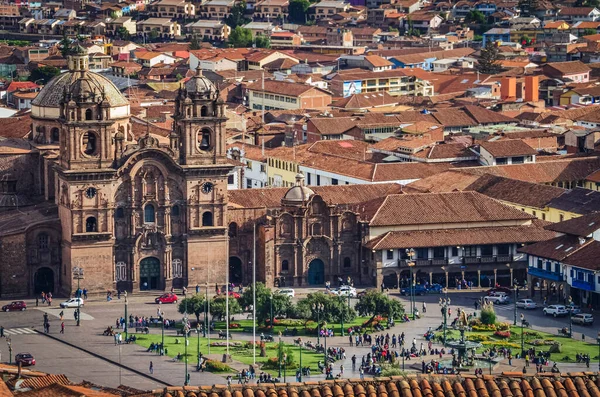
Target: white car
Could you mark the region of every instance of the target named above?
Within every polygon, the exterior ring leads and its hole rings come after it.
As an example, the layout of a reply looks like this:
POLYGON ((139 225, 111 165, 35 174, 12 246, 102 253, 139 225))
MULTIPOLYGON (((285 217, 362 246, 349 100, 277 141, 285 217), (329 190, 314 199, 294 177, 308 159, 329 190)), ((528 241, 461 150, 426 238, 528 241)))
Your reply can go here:
POLYGON ((293 298, 295 297, 295 293, 294 289, 280 289, 275 291, 276 294, 285 295, 290 297, 293 298))
POLYGON ((347 286, 343 286, 339 288, 331 291, 334 294, 340 296, 346 296, 355 297, 357 296, 357 292, 355 288, 353 287, 347 286))
POLYGON ((569 313, 565 307, 566 306, 560 305, 552 305, 545 307, 543 310, 544 315, 551 315, 554 317, 563 316, 567 316, 569 313))
POLYGON ((60 307, 63 308, 76 308, 79 306, 84 306, 84 300, 81 298, 72 298, 64 302, 60 303, 60 307))
POLYGON ((516 302, 516 306, 519 308, 528 309, 536 309, 537 307, 537 305, 533 300, 529 299, 521 299, 516 302))
POLYGON ((589 325, 593 324, 594 320, 593 316, 590 314, 579 313, 581 314, 577 314, 572 317, 572 321, 574 324, 589 325))
POLYGON ((581 313, 581 309, 580 306, 574 305, 569 305, 566 307, 569 312, 571 312, 572 315, 580 314, 581 313))
POLYGON ((498 292, 500 293, 492 293, 491 295, 484 297, 484 299, 495 304, 505 304, 509 302, 509 300, 508 296, 504 293, 498 292))

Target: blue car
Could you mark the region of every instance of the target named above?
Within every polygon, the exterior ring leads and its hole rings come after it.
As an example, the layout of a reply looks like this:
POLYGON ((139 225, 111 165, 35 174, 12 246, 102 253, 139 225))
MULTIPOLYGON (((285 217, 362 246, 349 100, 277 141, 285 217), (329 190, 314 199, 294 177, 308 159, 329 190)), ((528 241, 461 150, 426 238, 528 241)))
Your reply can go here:
MULTIPOLYGON (((418 284, 413 287, 413 293, 416 295, 423 295, 428 293, 427 289, 424 285, 418 284)), ((401 294, 406 296, 411 294, 411 290, 410 286, 401 289, 401 294)))
POLYGON ((428 293, 442 293, 443 287, 439 284, 432 284, 428 289, 428 293))

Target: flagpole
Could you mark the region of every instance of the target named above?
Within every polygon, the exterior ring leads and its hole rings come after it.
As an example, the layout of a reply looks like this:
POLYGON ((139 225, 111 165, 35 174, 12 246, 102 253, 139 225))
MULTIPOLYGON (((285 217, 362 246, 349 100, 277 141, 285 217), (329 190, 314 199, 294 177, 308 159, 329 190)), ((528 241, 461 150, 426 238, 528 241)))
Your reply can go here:
POLYGON ((253 227, 253 263, 252 261, 253 267, 252 271, 253 273, 253 284, 252 288, 253 292, 253 364, 256 365, 256 222, 254 222, 253 227))

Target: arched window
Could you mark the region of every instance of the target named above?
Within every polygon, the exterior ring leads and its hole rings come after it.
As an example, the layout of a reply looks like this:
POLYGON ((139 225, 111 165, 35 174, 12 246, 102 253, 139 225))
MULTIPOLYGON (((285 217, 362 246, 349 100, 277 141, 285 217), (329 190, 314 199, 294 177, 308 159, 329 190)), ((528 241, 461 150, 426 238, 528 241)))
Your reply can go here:
POLYGON ((116 263, 115 272, 115 277, 117 282, 122 281, 127 281, 127 278, 126 263, 121 261, 116 263))
POLYGON ((55 143, 59 142, 60 136, 60 132, 58 128, 53 128, 51 131, 51 140, 54 144, 55 143))
POLYGON ((345 257, 344 259, 343 266, 344 268, 348 268, 352 267, 351 259, 349 257, 345 257))
POLYGON ((40 233, 38 236, 38 249, 42 250, 47 249, 48 249, 49 243, 49 238, 48 234, 44 233, 40 233))
POLYGON ((213 216, 212 212, 208 211, 207 211, 202 214, 202 226, 214 226, 213 223, 213 216))
POLYGON ((238 227, 237 223, 233 222, 229 224, 229 236, 232 237, 236 237, 238 233, 238 227))
POLYGON ((86 232, 97 232, 97 221, 95 217, 88 217, 86 220, 86 232))
POLYGON ((289 269, 289 264, 288 260, 284 260, 283 262, 282 260, 281 269, 283 271, 288 271, 289 269))
POLYGON ((116 209, 115 216, 117 219, 120 219, 124 218, 124 209, 121 207, 119 207, 116 209))
POLYGON ((211 143, 211 138, 210 131, 206 129, 203 129, 198 135, 197 140, 198 138, 198 146, 200 150, 204 150, 205 151, 210 149, 211 143))
POLYGON ((95 155, 97 151, 97 138, 94 132, 89 131, 89 132, 84 133, 82 142, 82 146, 85 154, 88 155, 95 155))
POLYGON ((202 106, 201 109, 201 117, 207 117, 208 115, 208 110, 207 106, 202 106))
POLYGON ((92 109, 87 109, 85 112, 85 119, 88 120, 93 120, 93 113, 92 109))
POLYGON ((171 215, 174 217, 179 217, 180 215, 180 207, 178 205, 174 205, 172 208, 171 215))
POLYGON ((154 223, 155 221, 155 209, 153 205, 151 204, 147 204, 144 208, 144 222, 147 223, 154 223))
POLYGON ((174 259, 172 262, 172 277, 175 278, 182 278, 183 276, 183 271, 182 260, 178 259, 174 259))

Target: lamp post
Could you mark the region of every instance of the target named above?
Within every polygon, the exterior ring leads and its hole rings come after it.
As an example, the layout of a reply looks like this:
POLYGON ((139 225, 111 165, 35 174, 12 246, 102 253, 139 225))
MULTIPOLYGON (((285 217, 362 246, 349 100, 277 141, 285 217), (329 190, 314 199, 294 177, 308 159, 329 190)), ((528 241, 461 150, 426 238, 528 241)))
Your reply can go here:
POLYGON ((450 298, 440 298, 439 304, 441 308, 442 316, 443 314, 443 338, 444 348, 446 345, 446 341, 447 321, 447 317, 448 311, 450 304, 450 298))
POLYGON ((324 361, 326 367, 328 363, 327 358, 327 342, 328 334, 326 326, 326 323, 325 320, 323 324, 325 327, 324 342, 324 361))
POLYGON ((197 336, 197 360, 198 358, 197 370, 200 370, 200 364, 201 366, 200 359, 200 335, 201 329, 200 331, 200 326, 199 321, 196 328, 197 336))
POLYGON ((185 386, 189 385, 188 378, 188 355, 187 351, 188 343, 188 335, 189 329, 188 324, 187 301, 185 290, 184 291, 184 300, 186 303, 185 308, 184 319, 183 317, 184 325, 183 329, 185 341, 184 351, 185 357, 185 379, 184 384, 185 386))
POLYGON ((520 316, 521 324, 521 355, 523 358, 524 354, 524 327, 525 317, 523 313, 522 312, 520 316))
POLYGON ((79 297, 80 281, 84 276, 84 270, 83 268, 75 267, 73 270, 73 276, 77 281, 77 291, 76 295, 77 299, 77 321, 76 325, 80 327, 80 308, 81 298, 79 297))
POLYGON ((274 327, 273 320, 274 322, 273 313, 273 294, 271 290, 270 291, 269 297, 270 305, 270 324, 272 331, 274 331, 274 327))
POLYGON ((572 338, 572 321, 573 305, 573 301, 571 296, 570 295, 568 300, 569 304, 569 308, 568 306, 569 316, 569 338, 572 338))
POLYGON ((208 316, 210 313, 210 301, 208 297, 208 281, 206 284, 206 314, 205 316, 207 325, 206 329, 207 341, 208 349, 208 353, 209 355, 211 351, 210 338, 210 332, 211 334, 210 324, 208 316))
POLYGON ((339 298, 341 302, 341 309, 342 309, 340 313, 341 321, 341 335, 342 337, 345 336, 344 331, 344 322, 345 312, 343 311, 344 307, 343 302, 343 297, 340 296, 339 298))
POLYGON ((6 339, 9 352, 9 365, 12 365, 12 342, 10 337, 6 338, 6 339))
POLYGON ((205 310, 204 311, 204 322, 203 333, 203 337, 205 337, 207 336, 207 332, 209 332, 208 327, 209 326, 208 321, 208 309, 207 311, 208 305, 208 298, 209 300, 208 293, 208 282, 205 283, 206 291, 206 302, 204 306, 205 310))
POLYGON ((160 354, 161 356, 164 355, 164 328, 165 324, 164 317, 164 313, 161 309, 161 303, 159 300, 159 309, 161 324, 161 345, 160 354))
POLYGON ((299 350, 299 365, 300 369, 299 374, 299 381, 302 382, 303 369, 302 364, 302 339, 300 338, 298 338, 299 350))
POLYGON ((284 379, 284 383, 287 383, 286 379, 286 375, 287 359, 287 354, 284 353, 283 356, 283 361, 284 379))
POLYGON ((410 269, 410 292, 411 312, 414 320, 415 309, 414 286, 415 284, 413 268, 416 264, 413 260, 416 254, 415 250, 411 248, 406 251, 409 258, 409 262, 407 262, 407 265, 410 269))
POLYGON ((316 312, 317 316, 317 345, 321 344, 320 343, 320 314, 322 310, 323 312, 324 306, 323 304, 313 304, 313 311, 316 312))
POLYGON ((282 334, 280 330, 278 336, 278 358, 279 364, 278 375, 279 379, 281 376, 281 372, 282 354, 282 343, 281 338, 282 334))
POLYGON ((125 326, 124 330, 125 336, 125 340, 127 343, 128 335, 128 304, 127 291, 125 291, 124 294, 124 314, 125 326))
POLYGON ((406 349, 402 348, 402 369, 404 372, 405 368, 405 350, 406 349))
POLYGON ((514 289, 514 320, 513 325, 516 326, 517 324, 517 298, 518 286, 515 282, 514 289))
POLYGON ((599 373, 600 371, 600 330, 598 333, 597 339, 599 350, 599 356, 598 354, 599 360, 599 373))

